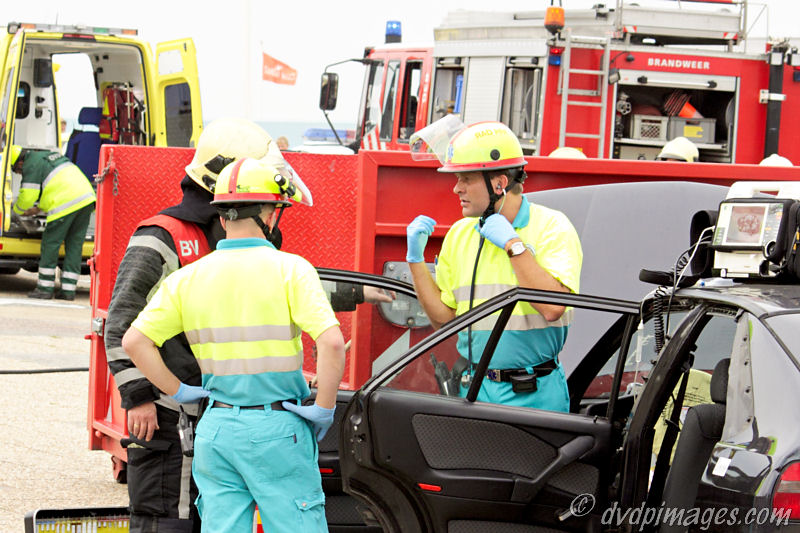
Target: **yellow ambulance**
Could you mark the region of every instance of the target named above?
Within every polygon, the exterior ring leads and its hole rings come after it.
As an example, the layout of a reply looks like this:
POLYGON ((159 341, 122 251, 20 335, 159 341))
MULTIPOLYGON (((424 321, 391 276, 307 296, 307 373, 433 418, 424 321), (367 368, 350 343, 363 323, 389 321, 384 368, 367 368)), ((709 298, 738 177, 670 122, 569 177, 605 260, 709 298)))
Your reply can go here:
MULTIPOLYGON (((20 216, 13 212, 12 206, 19 191, 21 176, 13 172, 10 163, 10 146, 18 145, 26 149, 60 151, 78 165, 92 181, 96 175, 100 148, 103 144, 165 146, 193 146, 202 128, 202 120, 195 48, 190 38, 157 44, 154 55, 149 44, 139 39, 137 29, 11 22, 0 37, 0 187, 3 191, 0 206, 0 274, 14 274, 21 268, 32 271, 37 269, 41 237, 45 224, 45 215, 20 216)), ((91 256, 94 224, 91 224, 84 247, 84 259, 91 256)))

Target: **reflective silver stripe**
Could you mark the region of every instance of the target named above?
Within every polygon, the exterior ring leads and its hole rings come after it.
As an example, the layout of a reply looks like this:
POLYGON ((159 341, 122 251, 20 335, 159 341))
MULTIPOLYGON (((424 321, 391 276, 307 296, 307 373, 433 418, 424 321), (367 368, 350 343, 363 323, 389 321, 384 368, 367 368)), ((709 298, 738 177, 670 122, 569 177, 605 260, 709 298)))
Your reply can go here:
MULTIPOLYGON (((488 299, 518 286, 517 285, 509 284, 475 284, 474 299, 488 299)), ((470 295, 470 285, 455 288, 452 293, 457 302, 468 302, 470 295)))
MULTIPOLYGON (((547 322, 541 314, 512 315, 509 319, 504 329, 506 331, 524 331, 554 327, 560 327, 569 326, 572 321, 572 309, 567 309, 558 320, 547 322)), ((474 323, 472 327, 473 331, 489 331, 493 329, 498 317, 493 315, 474 323)))
POLYGON ((62 290, 68 291, 69 292, 73 292, 76 290, 76 286, 77 286, 76 282, 67 282, 62 279, 62 283, 61 286, 62 290))
POLYGON ((138 368, 133 367, 121 371, 114 375, 114 378, 118 387, 122 385, 131 381, 144 378, 144 376, 138 368))
POLYGON ((73 166, 72 163, 67 162, 60 165, 54 168, 45 178, 42 182, 42 188, 45 188, 54 177, 59 172, 69 166, 73 166))
POLYGON ((199 408, 198 403, 188 404, 179 404, 174 398, 162 393, 159 399, 155 401, 156 404, 174 411, 178 411, 180 406, 182 406, 187 414, 191 416, 197 416, 199 408))
POLYGON ((47 216, 61 212, 83 201, 88 198, 94 198, 94 193, 88 193, 71 201, 61 205, 47 212, 47 216))
POLYGON ((39 274, 46 275, 55 276, 56 272, 56 268, 39 268, 38 270, 39 274))
POLYGON ((79 273, 66 272, 62 272, 62 280, 65 279, 73 280, 77 281, 79 278, 79 273))
POLYGON ((197 329, 185 332, 188 342, 192 344, 240 342, 250 342, 272 340, 282 340, 286 341, 296 338, 299 332, 293 324, 284 326, 271 325, 249 326, 235 326, 197 329))
POLYGON ((123 348, 119 346, 106 351, 106 357, 108 362, 114 361, 127 360, 131 360, 123 348))
POLYGON ((236 375, 252 375, 267 372, 286 372, 298 370, 302 367, 303 356, 302 351, 295 355, 283 357, 271 356, 261 357, 250 359, 230 359, 224 360, 202 359, 198 359, 198 363, 203 374, 214 374, 215 376, 236 375))
POLYGON ((177 254, 169 248, 167 244, 156 237, 147 235, 140 236, 134 235, 129 241, 128 248, 135 247, 144 247, 153 249, 159 253, 164 259, 168 269, 172 272, 178 269, 179 263, 177 254))
POLYGON ((190 519, 190 485, 192 458, 182 455, 181 473, 179 495, 178 509, 179 519, 190 519))
POLYGON ((39 278, 37 284, 42 287, 50 287, 54 288, 55 286, 55 281, 51 280, 44 280, 40 278, 39 278))
POLYGON ((22 184, 21 185, 21 189, 41 190, 41 186, 40 184, 30 183, 24 183, 22 184))

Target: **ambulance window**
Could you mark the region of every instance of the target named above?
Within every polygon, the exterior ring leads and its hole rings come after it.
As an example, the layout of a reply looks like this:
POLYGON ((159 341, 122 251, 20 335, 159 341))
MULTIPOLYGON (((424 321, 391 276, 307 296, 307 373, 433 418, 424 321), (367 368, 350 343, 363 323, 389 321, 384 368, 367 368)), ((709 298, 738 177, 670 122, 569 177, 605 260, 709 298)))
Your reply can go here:
MULTIPOLYGON (((374 135, 376 129, 381 116, 380 103, 380 95, 383 70, 383 64, 371 65, 368 77, 366 112, 363 135, 365 140, 370 138, 370 135, 374 135)), ((368 143, 364 146, 371 147, 368 143)), ((373 140, 377 143, 377 137, 373 140)))
POLYGON ((9 102, 9 97, 10 97, 12 81, 14 76, 14 70, 12 67, 7 73, 7 79, 2 105, 0 109, 0 149, 4 149, 7 142, 6 128, 7 122, 9 102))
POLYGON ((517 136, 524 146, 525 141, 533 142, 537 134, 539 112, 538 105, 541 86, 542 72, 541 68, 522 68, 515 66, 511 66, 506 69, 502 106, 501 121, 507 125, 517 136))
POLYGON ((388 67, 384 93, 383 110, 380 131, 380 140, 385 141, 391 141, 393 133, 395 102, 399 78, 400 66, 400 61, 390 61, 388 67))
POLYGON ((165 88, 164 100, 165 98, 165 115, 167 142, 168 146, 190 146, 190 142, 192 131, 192 111, 190 89, 188 82, 179 84, 169 85, 165 88))
POLYGON ((454 114, 461 115, 463 112, 463 92, 464 68, 460 66, 441 66, 442 64, 449 65, 451 62, 460 65, 460 58, 441 58, 436 73, 433 94, 433 110, 431 122, 435 121, 449 114, 454 114))
POLYGON ((21 81, 17 93, 17 102, 15 116, 16 119, 23 119, 28 116, 30 108, 30 101, 31 93, 30 86, 27 82, 21 81))
POLYGON ((415 131, 417 110, 418 107, 422 64, 422 61, 409 61, 406 65, 404 77, 403 91, 398 138, 400 142, 407 142, 411 134, 415 131))

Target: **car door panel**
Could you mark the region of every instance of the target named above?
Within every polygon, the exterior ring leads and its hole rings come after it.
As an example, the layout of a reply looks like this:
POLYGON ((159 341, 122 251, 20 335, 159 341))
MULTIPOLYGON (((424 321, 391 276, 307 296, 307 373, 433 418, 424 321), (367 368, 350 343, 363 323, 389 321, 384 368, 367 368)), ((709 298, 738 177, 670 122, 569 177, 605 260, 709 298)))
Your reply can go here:
MULTIPOLYGON (((405 491, 415 493, 429 511, 436 531, 446 531, 453 518, 491 519, 501 515, 514 522, 555 522, 555 512, 562 513, 568 509, 572 500, 580 494, 591 494, 597 499, 603 463, 607 461, 612 428, 606 419, 521 408, 511 408, 479 403, 471 404, 460 399, 383 389, 370 394, 369 405, 370 432, 374 454, 373 466, 402 485, 405 491), (551 509, 550 520, 537 516, 542 506, 551 509)), ((568 530, 579 525, 573 523, 560 526, 568 530)), ((348 415, 357 417, 352 406, 348 415)), ((585 528, 586 520, 574 520, 580 522, 585 528)))

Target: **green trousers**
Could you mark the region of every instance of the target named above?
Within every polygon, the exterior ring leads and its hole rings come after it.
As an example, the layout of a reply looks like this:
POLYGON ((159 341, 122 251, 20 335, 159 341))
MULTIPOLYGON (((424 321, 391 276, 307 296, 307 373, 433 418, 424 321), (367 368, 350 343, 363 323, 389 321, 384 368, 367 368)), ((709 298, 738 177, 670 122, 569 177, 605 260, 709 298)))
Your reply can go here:
POLYGON ((43 291, 53 292, 55 288, 56 267, 58 262, 59 247, 64 243, 65 255, 63 260, 61 290, 67 294, 74 294, 81 269, 82 248, 95 204, 92 203, 74 212, 57 219, 47 222, 42 238, 40 261, 38 269, 38 288, 43 291))

